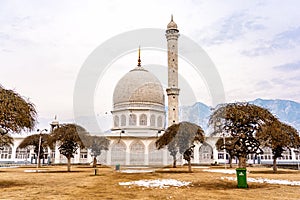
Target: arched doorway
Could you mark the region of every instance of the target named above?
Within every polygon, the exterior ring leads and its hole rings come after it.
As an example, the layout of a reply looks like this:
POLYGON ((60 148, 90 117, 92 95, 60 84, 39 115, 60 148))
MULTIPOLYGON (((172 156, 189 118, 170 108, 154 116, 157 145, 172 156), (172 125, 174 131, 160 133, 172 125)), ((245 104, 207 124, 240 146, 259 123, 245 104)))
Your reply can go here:
POLYGON ((113 165, 117 164, 124 165, 126 164, 126 146, 124 142, 120 141, 115 143, 114 143, 111 148, 111 164, 113 165))
POLYGON ((200 146, 199 151, 199 162, 205 164, 209 164, 213 162, 213 151, 212 147, 208 144, 206 143, 204 143, 200 146))
POLYGON ((149 146, 149 165, 162 165, 163 163, 163 150, 158 150, 155 145, 155 141, 153 141, 149 146))
POLYGON ((145 155, 145 148, 144 144, 140 141, 134 141, 130 146, 130 165, 144 165, 145 155))

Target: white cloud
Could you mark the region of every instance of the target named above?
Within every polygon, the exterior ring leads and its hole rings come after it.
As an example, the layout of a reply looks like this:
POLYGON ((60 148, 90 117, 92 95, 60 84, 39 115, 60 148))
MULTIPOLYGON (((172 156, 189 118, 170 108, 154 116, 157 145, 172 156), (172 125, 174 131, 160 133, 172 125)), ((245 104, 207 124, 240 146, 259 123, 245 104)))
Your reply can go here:
MULTIPOLYGON (((295 74, 277 70, 273 67, 298 62, 299 43, 300 12, 298 12, 299 2, 295 1, 237 1, 144 1, 38 1, 33 0, 24 2, 20 1, 0 1, 0 51, 1 69, 0 78, 2 86, 12 88, 23 95, 28 97, 35 103, 40 116, 50 118, 57 114, 60 119, 72 118, 72 107, 74 82, 82 64, 88 56, 98 45, 112 37, 125 31, 141 28, 165 28, 172 13, 181 33, 188 36, 200 44, 212 59, 218 69, 224 84, 226 95, 228 101, 243 100, 251 100, 257 98, 279 98, 300 101, 299 91, 296 86, 300 81, 295 74), (275 80, 280 80, 281 84, 277 84, 275 80)), ((129 61, 129 56, 122 65, 131 66, 136 60, 129 61)), ((105 110, 110 110, 111 106, 106 104, 105 110)), ((193 84, 197 80, 190 80, 193 84)), ((205 96, 206 101, 210 101, 205 96)))

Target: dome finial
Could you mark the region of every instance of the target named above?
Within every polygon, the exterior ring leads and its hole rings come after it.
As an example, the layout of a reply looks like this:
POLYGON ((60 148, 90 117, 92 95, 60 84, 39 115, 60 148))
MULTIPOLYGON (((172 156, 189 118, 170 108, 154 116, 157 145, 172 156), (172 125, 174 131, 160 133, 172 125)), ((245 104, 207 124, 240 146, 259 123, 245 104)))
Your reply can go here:
POLYGON ((141 63, 140 54, 140 47, 139 45, 138 54, 138 65, 136 66, 141 67, 141 63))
POLYGON ((177 25, 174 21, 173 18, 173 14, 171 14, 171 20, 167 26, 167 29, 177 29, 177 25))

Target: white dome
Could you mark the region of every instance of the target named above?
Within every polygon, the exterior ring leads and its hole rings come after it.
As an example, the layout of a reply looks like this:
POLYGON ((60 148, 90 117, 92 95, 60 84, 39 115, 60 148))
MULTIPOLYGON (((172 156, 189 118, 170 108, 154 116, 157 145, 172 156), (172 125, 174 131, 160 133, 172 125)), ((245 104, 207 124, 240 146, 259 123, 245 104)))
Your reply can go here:
POLYGON ((164 106, 164 94, 163 89, 160 82, 153 74, 141 67, 137 67, 130 71, 120 79, 115 88, 113 96, 113 103, 115 107, 117 104, 130 103, 150 103, 159 104, 164 106))

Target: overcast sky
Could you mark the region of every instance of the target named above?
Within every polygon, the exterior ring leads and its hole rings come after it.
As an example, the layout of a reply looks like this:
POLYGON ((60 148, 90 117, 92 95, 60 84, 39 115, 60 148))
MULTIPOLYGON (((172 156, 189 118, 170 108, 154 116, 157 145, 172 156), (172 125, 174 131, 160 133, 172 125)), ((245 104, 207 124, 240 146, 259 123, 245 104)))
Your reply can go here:
MULTIPOLYGON (((246 1, 234 0, 230 1, 216 0, 198 1, 194 0, 186 1, 160 1, 156 0, 146 1, 115 0, 99 1, 44 1, 36 0, 22 1, 0 0, 0 84, 8 89, 13 89, 22 95, 29 98, 35 105, 40 118, 52 118, 57 114, 59 119, 73 119, 73 97, 74 85, 78 74, 84 62, 93 50, 112 37, 127 31, 144 28, 156 28, 165 29, 172 13, 181 33, 192 39, 202 47, 214 63, 222 79, 227 102, 253 100, 257 98, 274 99, 287 99, 300 102, 300 11, 300 1, 265 0, 261 1, 250 0, 246 1)), ((113 78, 106 89, 111 91, 107 93, 105 102, 97 104, 95 112, 101 115, 106 112, 110 112, 112 106, 112 89, 120 78, 136 65, 136 54, 123 57, 113 63, 109 76, 113 78)), ((161 58, 153 58, 157 52, 148 53, 142 52, 143 64, 147 65, 160 62, 161 58)), ((195 85, 197 100, 211 105, 207 90, 200 91, 195 85)), ((104 88, 99 87, 95 96, 96 102, 104 97, 99 95, 104 88)), ((167 65, 166 54, 162 59, 162 65, 167 65)), ((181 68, 183 76, 185 76, 184 69, 181 68)), ((194 79, 193 84, 197 85, 194 79)))

